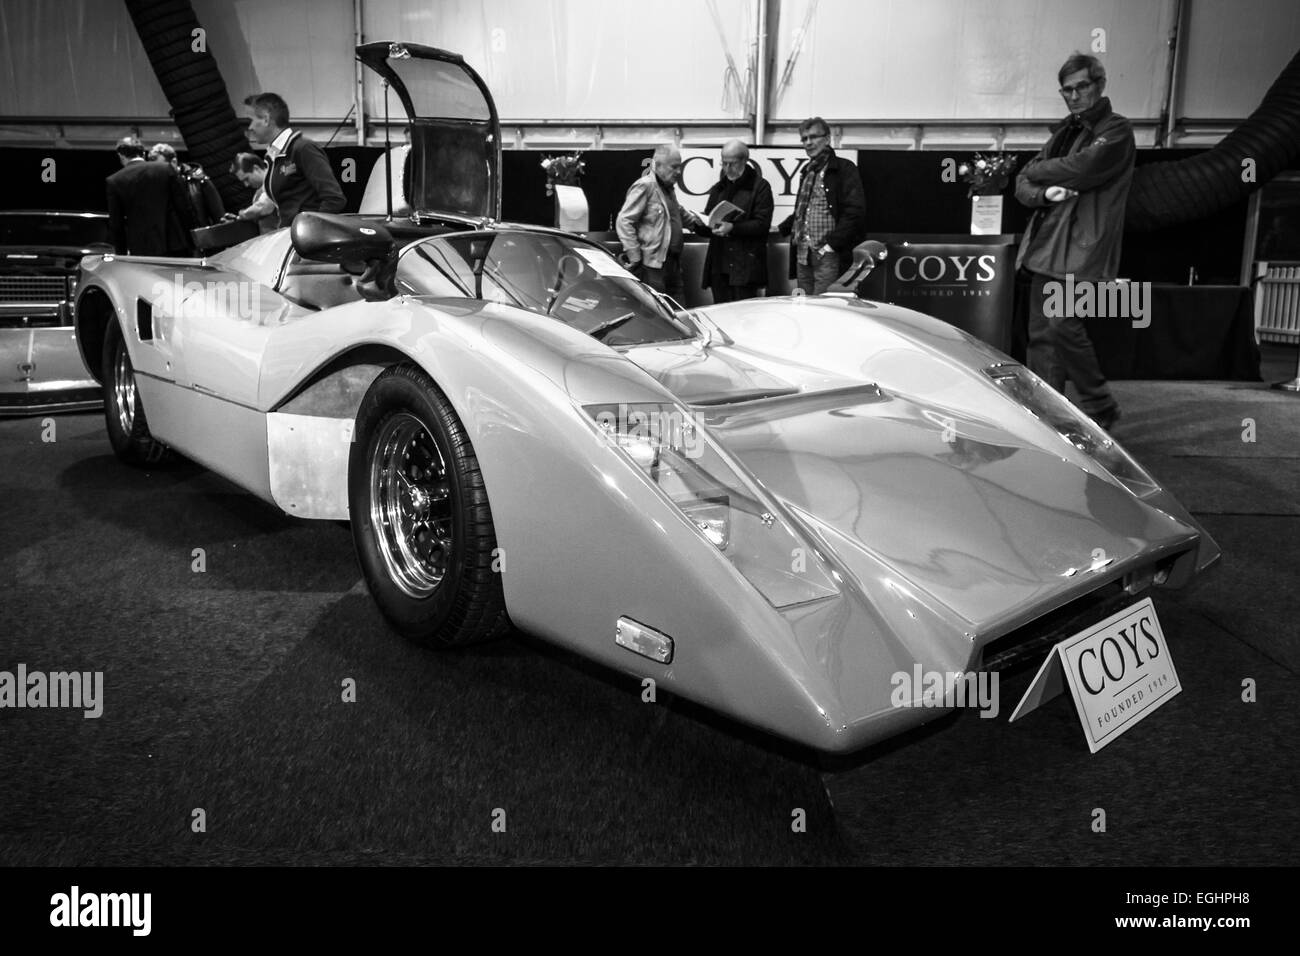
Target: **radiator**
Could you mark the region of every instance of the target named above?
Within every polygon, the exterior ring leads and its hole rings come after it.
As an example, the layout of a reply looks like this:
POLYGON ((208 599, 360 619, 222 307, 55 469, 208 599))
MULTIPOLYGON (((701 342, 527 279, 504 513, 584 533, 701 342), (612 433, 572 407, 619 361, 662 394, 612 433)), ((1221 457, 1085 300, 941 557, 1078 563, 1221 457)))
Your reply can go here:
POLYGON ((5 274, 0 276, 0 302, 11 303, 60 303, 69 297, 68 278, 61 275, 21 275, 5 274))
POLYGON ((1254 291, 1255 326, 1258 340, 1285 343, 1300 343, 1300 263, 1260 261, 1256 263, 1254 291))

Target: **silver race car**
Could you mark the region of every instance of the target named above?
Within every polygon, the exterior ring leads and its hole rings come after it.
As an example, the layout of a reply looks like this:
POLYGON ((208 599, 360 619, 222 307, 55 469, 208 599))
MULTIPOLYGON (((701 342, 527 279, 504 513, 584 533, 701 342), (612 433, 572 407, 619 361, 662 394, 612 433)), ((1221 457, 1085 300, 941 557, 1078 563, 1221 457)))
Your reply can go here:
MULTIPOLYGON (((499 134, 495 107, 481 79, 455 55, 414 45, 367 44, 357 56, 388 81, 410 118, 402 171, 381 161, 373 189, 402 216, 301 214, 292 225, 199 261, 91 255, 83 261, 76 313, 78 343, 103 384, 109 437, 120 459, 149 467, 176 450, 295 517, 350 520, 361 570, 379 609, 396 630, 437 648, 503 635, 512 625, 775 734, 823 751, 848 752, 938 716, 943 709, 898 706, 891 677, 899 672, 996 670, 1160 587, 1181 587, 1220 556, 1216 546, 1185 510, 1108 435, 1023 367, 948 323, 845 293, 768 299, 684 311, 633 278, 596 242, 549 229, 498 224, 499 134)), ((842 285, 850 290, 880 254, 868 243, 842 285)))

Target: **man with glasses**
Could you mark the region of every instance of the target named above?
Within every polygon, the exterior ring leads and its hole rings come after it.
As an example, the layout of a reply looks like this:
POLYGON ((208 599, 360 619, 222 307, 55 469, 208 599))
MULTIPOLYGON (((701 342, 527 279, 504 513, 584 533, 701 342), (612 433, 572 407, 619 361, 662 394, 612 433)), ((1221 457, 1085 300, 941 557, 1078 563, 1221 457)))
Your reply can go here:
POLYGON ((830 143, 829 125, 820 117, 811 117, 800 124, 798 131, 809 161, 802 168, 795 210, 779 227, 781 234, 790 236, 790 277, 797 280, 798 287, 804 294, 821 294, 852 265, 852 250, 865 234, 865 204, 864 191, 857 167, 847 160, 837 157, 830 143))
POLYGON ((742 141, 733 139, 724 144, 721 151, 721 176, 707 194, 704 210, 707 217, 723 201, 730 203, 740 209, 710 228, 705 225, 697 227, 697 232, 711 236, 703 267, 702 287, 711 290, 715 304, 757 297, 760 288, 767 285, 767 237, 770 231, 774 207, 773 189, 756 167, 748 164, 749 150, 742 141))
MULTIPOLYGON (((1067 379, 1075 383, 1080 408, 1107 431, 1120 419, 1120 409, 1101 371, 1084 323, 1070 308, 1046 308, 1049 282, 1063 282, 1072 275, 1074 284, 1109 282, 1118 275, 1125 208, 1137 151, 1129 120, 1113 111, 1105 93, 1105 69, 1095 56, 1076 53, 1067 59, 1058 73, 1060 91, 1071 114, 1053 127, 1050 138, 1038 155, 1023 168, 1016 180, 1016 199, 1035 210, 1028 224, 1017 260, 1017 312, 1012 351, 1025 342, 1028 367, 1061 392, 1067 379)), ((1061 295, 1051 297, 1059 305, 1061 295)))

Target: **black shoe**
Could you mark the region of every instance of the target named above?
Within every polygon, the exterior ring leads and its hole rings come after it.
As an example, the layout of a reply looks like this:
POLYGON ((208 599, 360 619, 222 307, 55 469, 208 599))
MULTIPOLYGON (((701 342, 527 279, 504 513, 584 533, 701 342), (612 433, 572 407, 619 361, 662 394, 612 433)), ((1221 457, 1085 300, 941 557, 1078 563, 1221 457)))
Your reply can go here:
POLYGON ((1108 408, 1091 416, 1096 424, 1104 430, 1109 432, 1119 420, 1121 416, 1120 408, 1117 404, 1108 408))

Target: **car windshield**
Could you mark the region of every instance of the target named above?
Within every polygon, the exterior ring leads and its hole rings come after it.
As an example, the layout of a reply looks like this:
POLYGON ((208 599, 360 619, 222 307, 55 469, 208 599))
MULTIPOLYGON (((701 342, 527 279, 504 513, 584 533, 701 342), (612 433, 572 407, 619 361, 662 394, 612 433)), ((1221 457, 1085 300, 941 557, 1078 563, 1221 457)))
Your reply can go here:
POLYGON ((607 251, 576 239, 545 233, 478 232, 426 239, 403 250, 395 276, 399 291, 407 294, 474 297, 473 246, 487 247, 482 272, 482 299, 508 304, 557 319, 614 347, 693 338, 698 333, 689 322, 674 315, 649 288, 634 278, 607 251))
POLYGON ((63 216, 30 214, 0 216, 0 246, 59 246, 83 249, 96 244, 108 245, 107 228, 107 219, 78 216, 63 216))

